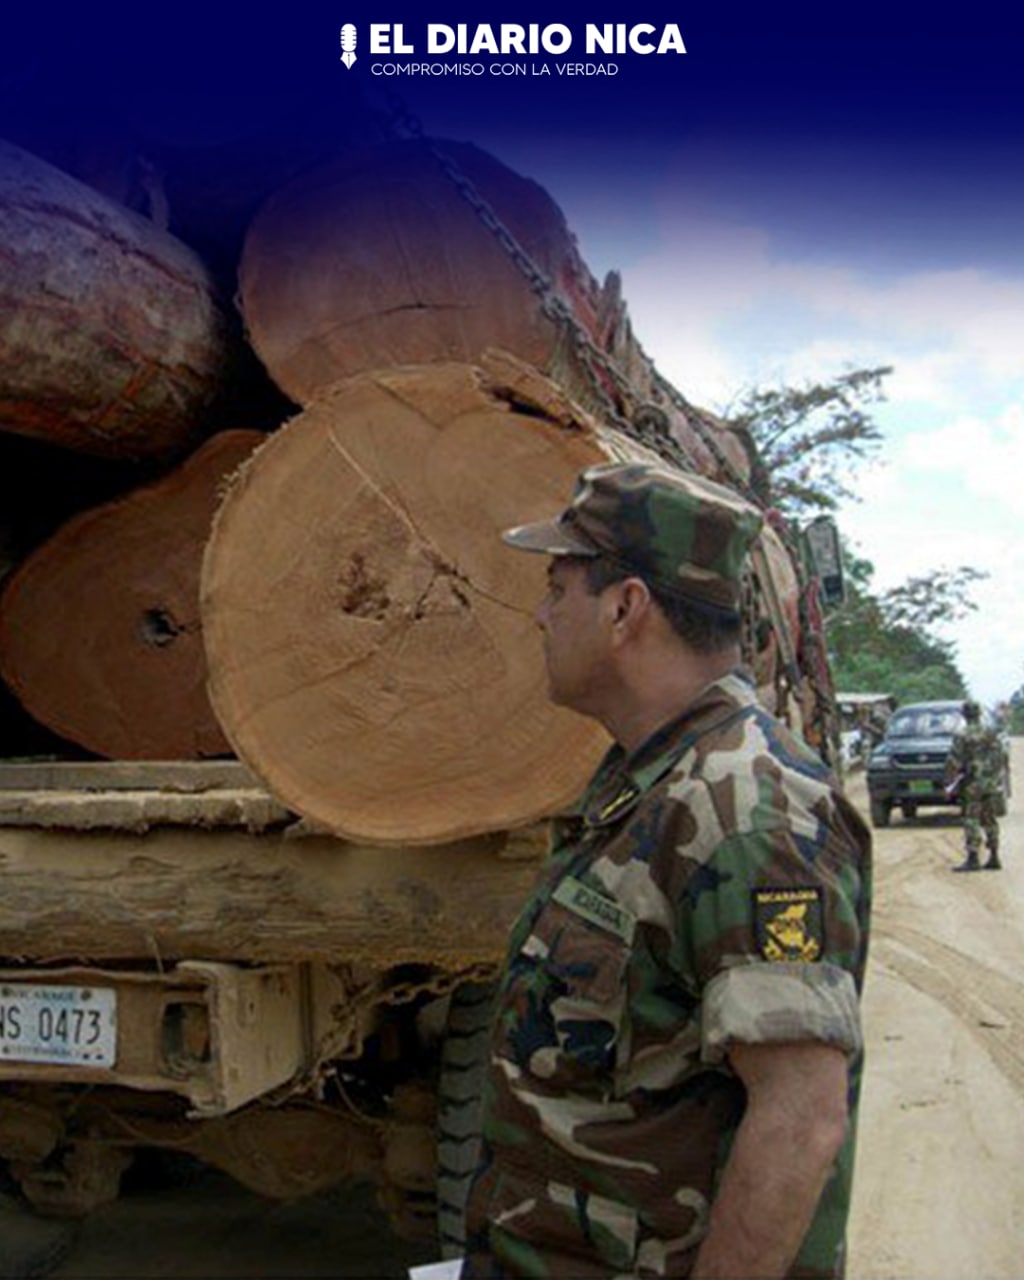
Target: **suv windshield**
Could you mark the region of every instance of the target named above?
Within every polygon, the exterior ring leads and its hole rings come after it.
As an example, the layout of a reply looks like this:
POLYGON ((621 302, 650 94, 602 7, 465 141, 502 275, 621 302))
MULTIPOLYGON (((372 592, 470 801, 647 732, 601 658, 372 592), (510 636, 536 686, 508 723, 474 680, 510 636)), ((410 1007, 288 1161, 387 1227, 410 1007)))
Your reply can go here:
POLYGON ((958 709, 931 708, 933 709, 909 709, 895 713, 887 729, 888 737, 911 737, 916 738, 951 737, 963 727, 963 717, 958 709))

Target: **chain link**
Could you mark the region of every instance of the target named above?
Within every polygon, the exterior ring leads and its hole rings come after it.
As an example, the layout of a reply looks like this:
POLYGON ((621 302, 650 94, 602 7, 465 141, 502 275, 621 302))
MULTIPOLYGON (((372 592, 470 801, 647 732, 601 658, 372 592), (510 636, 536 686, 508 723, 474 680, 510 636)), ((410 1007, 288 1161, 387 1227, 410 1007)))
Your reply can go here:
POLYGON ((451 971, 439 971, 418 982, 404 981, 381 987, 370 982, 353 991, 349 997, 334 1004, 330 1012, 336 1023, 319 1039, 314 1049, 310 1065, 265 1099, 268 1105, 279 1106, 294 1097, 311 1093, 320 1098, 324 1079, 335 1072, 329 1064, 359 1059, 363 1049, 359 1026, 361 1017, 377 1006, 401 1006, 410 1004, 422 996, 443 997, 465 983, 491 982, 498 976, 500 966, 495 962, 479 962, 451 971))
MULTIPOLYGON (((574 355, 588 382, 588 391, 610 423, 623 433, 686 471, 700 472, 693 459, 671 431, 667 414, 657 404, 640 404, 632 419, 624 414, 607 389, 611 382, 625 406, 638 402, 636 392, 612 359, 594 341, 556 289, 461 168, 425 135, 422 125, 396 93, 387 94, 392 130, 422 142, 485 226, 490 230, 541 300, 542 311, 569 337, 574 355)), ((643 354, 658 392, 672 404, 692 428, 733 488, 756 507, 764 511, 768 505, 728 456, 701 415, 643 354)), ((810 672, 789 672, 791 681, 804 673, 814 689, 822 740, 831 737, 830 692, 812 665, 810 672)), ((779 521, 771 522, 790 556, 802 593, 808 580, 791 530, 779 521)))
POLYGON ((467 983, 478 983, 492 981, 497 977, 499 970, 498 963, 482 962, 451 972, 442 971, 420 982, 401 982, 374 993, 378 998, 372 1002, 395 1006, 411 1003, 423 995, 438 997, 448 995, 458 987, 467 983))
MULTIPOLYGON (((494 236, 540 299, 542 312, 568 336, 573 354, 586 377, 587 389, 607 419, 620 431, 687 471, 698 471, 693 460, 679 441, 672 436, 666 415, 655 406, 640 405, 639 422, 628 417, 609 393, 608 382, 614 387, 622 404, 628 405, 639 400, 635 390, 610 356, 597 345, 545 273, 541 270, 472 181, 451 157, 434 144, 424 133, 422 125, 396 93, 388 93, 387 99, 393 129, 423 143, 483 224, 494 236)), ((652 366, 652 373, 661 390, 672 391, 652 366)), ((692 413, 676 392, 676 398, 689 422, 692 413)), ((731 471, 731 466, 716 447, 716 454, 731 471)), ((703 437, 703 424, 698 423, 698 433, 703 437)))
POLYGON ((477 963, 452 971, 439 971, 418 982, 403 981, 381 987, 371 983, 354 992, 351 997, 335 1004, 330 1012, 339 1022, 322 1037, 315 1050, 314 1075, 325 1062, 336 1058, 347 1059, 357 1058, 361 1052, 361 1044, 352 1043, 358 1039, 358 1023, 362 1014, 379 1005, 398 1006, 410 1004, 422 996, 442 997, 466 982, 481 982, 493 980, 499 971, 497 963, 477 963))
MULTIPOLYGON (((638 399, 633 388, 609 355, 596 344, 556 289, 457 163, 426 136, 422 124, 395 92, 387 94, 392 129, 422 142, 484 224, 490 230, 541 299, 543 312, 569 333, 575 353, 604 412, 620 430, 689 471, 696 470, 693 461, 670 431, 666 415, 660 424, 654 414, 648 414, 646 430, 623 415, 606 390, 601 374, 611 381, 626 405, 638 399)), ((655 384, 695 431, 723 473, 743 496, 760 508, 765 505, 726 454, 703 419, 670 382, 663 377, 645 354, 655 384)))

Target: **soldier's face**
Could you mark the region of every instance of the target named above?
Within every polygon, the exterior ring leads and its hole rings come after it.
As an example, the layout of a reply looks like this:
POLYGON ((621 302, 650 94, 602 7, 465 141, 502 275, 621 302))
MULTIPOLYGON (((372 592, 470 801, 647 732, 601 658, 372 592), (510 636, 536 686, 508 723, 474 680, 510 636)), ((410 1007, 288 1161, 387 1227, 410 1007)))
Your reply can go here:
POLYGON ((609 678, 609 611, 605 593, 593 594, 588 588, 585 566, 578 560, 554 558, 549 568, 547 593, 536 610, 535 617, 544 634, 544 650, 550 698, 556 703, 585 713, 594 710, 609 678))

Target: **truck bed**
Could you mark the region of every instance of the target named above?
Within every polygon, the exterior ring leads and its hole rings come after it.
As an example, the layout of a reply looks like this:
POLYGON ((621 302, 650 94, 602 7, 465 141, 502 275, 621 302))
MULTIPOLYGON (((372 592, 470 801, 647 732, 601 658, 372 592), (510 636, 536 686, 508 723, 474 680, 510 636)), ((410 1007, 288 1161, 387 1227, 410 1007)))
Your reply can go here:
POLYGON ((37 963, 147 959, 159 965, 173 959, 266 963, 321 960, 458 965, 500 958, 511 918, 532 880, 544 840, 541 830, 490 834, 439 846, 385 847, 355 844, 323 834, 310 834, 237 763, 60 763, 0 764, 0 956, 37 963))

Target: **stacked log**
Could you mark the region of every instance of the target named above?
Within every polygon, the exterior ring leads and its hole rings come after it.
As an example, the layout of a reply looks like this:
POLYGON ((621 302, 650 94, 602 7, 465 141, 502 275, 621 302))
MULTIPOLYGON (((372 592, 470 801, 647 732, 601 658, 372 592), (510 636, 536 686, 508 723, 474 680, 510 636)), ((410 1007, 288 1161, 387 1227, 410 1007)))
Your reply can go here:
POLYGON ((212 279, 200 259, 180 241, 48 164, 11 145, 0 145, 0 429, 31 436, 83 453, 117 459, 163 459, 185 452, 201 434, 203 414, 222 385, 227 354, 227 331, 212 279))
MULTIPOLYGON (((609 743, 595 723, 550 705, 534 611, 545 589, 546 560, 509 551, 499 533, 514 523, 548 516, 565 504, 580 469, 603 461, 660 460, 637 441, 591 418, 539 373, 504 353, 489 353, 479 365, 433 364, 372 371, 338 383, 273 437, 236 478, 219 511, 205 555, 202 582, 203 627, 214 710, 238 754, 285 804, 327 830, 361 842, 419 844, 520 826, 566 807, 579 793, 609 743)), ((773 531, 765 530, 760 549, 789 604, 798 586, 790 562, 773 531)), ((775 653, 770 651, 757 674, 770 701, 776 672, 775 653)))
POLYGON ((462 364, 411 366, 362 374, 339 384, 274 436, 234 483, 219 512, 203 565, 202 611, 214 709, 239 755, 287 805, 338 834, 374 842, 424 843, 521 825, 569 802, 608 743, 592 723, 549 705, 533 609, 544 589, 544 561, 508 552, 498 537, 499 528, 558 508, 582 467, 611 456, 611 444, 559 391, 526 366, 497 357, 486 370, 462 364))
POLYGON ((35 719, 62 737, 96 754, 123 759, 185 759, 229 753, 230 748, 209 705, 199 619, 199 574, 203 550, 225 480, 265 437, 259 432, 229 431, 213 437, 183 465, 160 480, 72 518, 17 568, 0 594, 0 674, 35 719))
POLYGON ((749 456, 741 440, 704 412, 683 402, 657 375, 632 332, 615 272, 599 286, 584 262, 560 209, 543 189, 470 144, 395 143, 370 149, 313 170, 272 197, 254 220, 246 239, 239 272, 240 298, 251 342, 276 383, 303 406, 338 380, 364 370, 435 361, 478 362, 486 349, 504 349, 552 378, 582 404, 601 415, 607 397, 627 419, 656 407, 696 471, 726 481, 719 454, 733 471, 749 479, 749 456), (601 375, 600 399, 565 328, 546 309, 533 267, 544 277, 597 349, 613 360, 629 390, 601 375), (475 202, 482 197, 532 265, 481 218, 475 202), (466 181, 455 182, 438 157, 466 181))
MULTIPOLYGON (((325 830, 362 842, 420 844, 515 828, 558 810, 574 799, 608 743, 595 724, 550 706, 533 611, 544 589, 545 560, 508 552, 498 536, 505 526, 549 514, 565 503, 580 469, 605 460, 666 458, 716 479, 746 484, 751 470, 743 442, 660 380, 633 334, 613 275, 599 287, 585 266, 560 211, 543 190, 474 148, 445 143, 456 181, 429 144, 389 146, 320 167, 274 195, 250 227, 240 267, 240 295, 251 342, 280 389, 304 408, 241 467, 222 502, 222 481, 254 447, 253 433, 223 433, 163 481, 74 519, 14 574, 0 600, 0 670, 33 716, 96 754, 129 759, 197 757, 234 750, 286 805, 325 830), (639 426, 653 421, 664 434, 655 445, 639 426), (498 215, 499 227, 480 218, 480 198, 498 215)), ((798 586, 788 553, 767 529, 752 594, 773 623, 747 646, 768 701, 794 648, 798 586)), ((87 377, 88 350, 79 343, 37 380, 25 420, 47 418, 47 377, 67 404, 87 377)), ((79 439, 99 434, 112 455, 137 446, 142 417, 122 416, 116 433, 105 430, 132 398, 121 387, 103 413, 79 412, 79 439)), ((169 366, 213 368, 215 345, 193 342, 196 308, 173 304, 169 366)), ((93 208, 73 257, 117 241, 121 288, 138 244, 93 208)), ((147 383, 157 357, 139 343, 127 361, 136 384, 147 383)), ((0 362, 21 343, 25 321, 0 335, 0 362)), ((141 277, 132 287, 146 311, 149 282, 141 277)), ((87 322, 85 342, 102 328, 87 322)))

